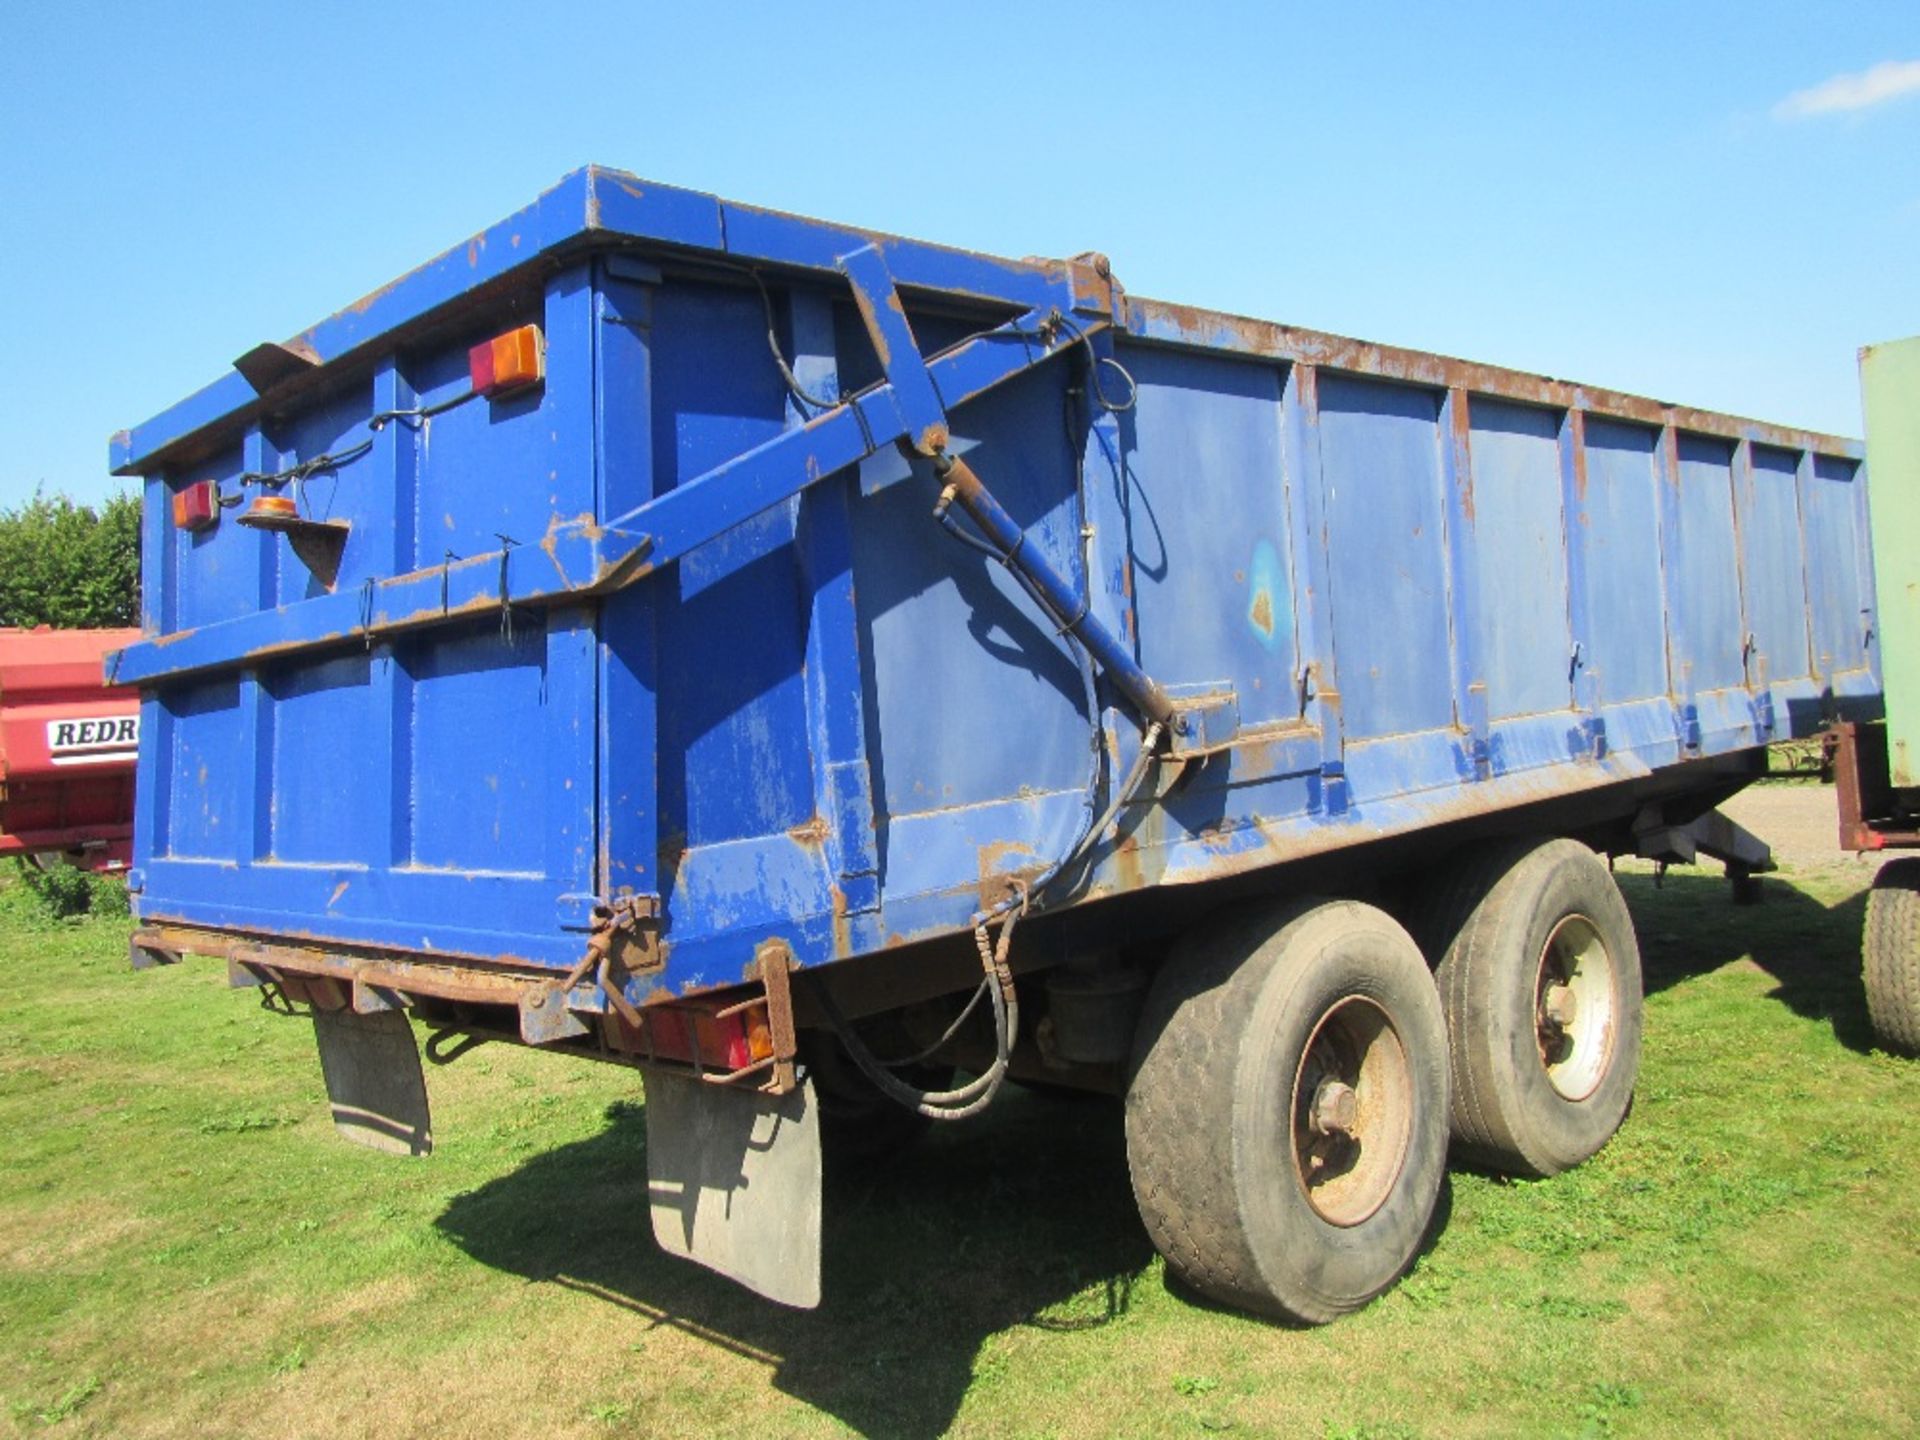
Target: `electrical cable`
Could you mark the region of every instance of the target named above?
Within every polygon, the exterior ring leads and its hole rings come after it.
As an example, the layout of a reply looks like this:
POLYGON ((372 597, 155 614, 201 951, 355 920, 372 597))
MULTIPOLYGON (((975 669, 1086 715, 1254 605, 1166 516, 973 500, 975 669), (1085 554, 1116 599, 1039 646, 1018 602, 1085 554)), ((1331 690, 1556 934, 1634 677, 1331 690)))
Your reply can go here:
MULTIPOLYGON (((235 482, 238 486, 257 485, 263 488, 277 488, 290 482, 299 482, 315 474, 335 469, 360 458, 371 450, 374 438, 370 437, 339 451, 326 452, 276 472, 243 472, 235 482)), ((480 392, 471 389, 448 399, 429 406, 378 412, 363 423, 375 436, 391 421, 405 419, 427 419, 450 410, 475 398, 480 392)))

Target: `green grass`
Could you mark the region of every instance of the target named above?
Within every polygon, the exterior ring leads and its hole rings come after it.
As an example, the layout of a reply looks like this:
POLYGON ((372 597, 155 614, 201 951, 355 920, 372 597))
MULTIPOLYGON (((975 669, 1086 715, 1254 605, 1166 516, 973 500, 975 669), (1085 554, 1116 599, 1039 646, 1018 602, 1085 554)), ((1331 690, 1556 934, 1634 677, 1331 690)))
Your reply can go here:
POLYGON ((41 923, 16 892, 0 893, 0 1427, 21 1436, 797 1435, 1197 1435, 1342 1437, 1903 1434, 1919 1430, 1920 1067, 1872 1050, 1856 975, 1863 872, 1835 867, 1770 881, 1767 904, 1737 910, 1705 875, 1622 876, 1644 937, 1649 987, 1646 1055, 1635 1110, 1616 1142, 1585 1168, 1550 1182, 1515 1184, 1457 1171, 1444 1197, 1444 1225, 1405 1283, 1368 1311, 1321 1331, 1293 1331, 1215 1309, 1172 1290, 1133 1213, 1115 1107, 1018 1093, 879 1173, 829 1175, 825 1306, 809 1315, 781 1310, 655 1252, 647 1232, 642 1098, 631 1074, 493 1045, 431 1076, 439 1149, 414 1163, 339 1144, 327 1119, 308 1025, 264 1013, 212 963, 130 974, 122 920, 41 923))

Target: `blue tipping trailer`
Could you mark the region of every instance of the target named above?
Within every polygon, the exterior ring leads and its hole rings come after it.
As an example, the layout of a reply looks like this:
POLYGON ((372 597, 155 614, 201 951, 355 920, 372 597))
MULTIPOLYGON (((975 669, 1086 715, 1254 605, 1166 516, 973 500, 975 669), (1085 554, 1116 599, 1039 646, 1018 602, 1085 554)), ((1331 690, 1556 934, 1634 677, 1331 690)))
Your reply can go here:
POLYGON ((336 1118, 354 1138, 419 1154, 432 1137, 411 1015, 440 1057, 487 1037, 546 1046, 645 1070, 654 1228, 662 1244, 793 1304, 818 1299, 821 1145, 859 1150, 980 1108, 1008 1074, 1125 1092, 1134 1185, 1154 1239, 1190 1280, 1231 1303, 1322 1321, 1379 1293, 1412 1258, 1449 1144, 1514 1171, 1550 1174, 1604 1144, 1630 1098, 1639 1034, 1638 951, 1598 851, 1721 856, 1744 879, 1769 860, 1713 807, 1764 769, 1764 745, 1878 711, 1862 448, 1855 442, 1127 295, 1102 257, 1011 262, 792 217, 588 168, 472 240, 292 340, 251 350, 225 378, 113 442, 114 470, 146 479, 144 638, 108 662, 143 698, 135 851, 136 961, 214 954, 278 1005, 312 1012, 336 1118))

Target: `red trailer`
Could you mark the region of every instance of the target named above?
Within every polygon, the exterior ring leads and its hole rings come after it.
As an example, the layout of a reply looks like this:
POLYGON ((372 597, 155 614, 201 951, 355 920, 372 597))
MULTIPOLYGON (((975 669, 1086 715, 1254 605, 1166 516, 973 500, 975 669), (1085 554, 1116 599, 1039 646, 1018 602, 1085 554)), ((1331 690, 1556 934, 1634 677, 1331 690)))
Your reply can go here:
POLYGON ((0 855, 64 858, 86 869, 123 870, 130 859, 139 718, 137 691, 103 684, 102 656, 140 638, 136 629, 57 630, 43 627, 31 630, 0 628, 0 855))

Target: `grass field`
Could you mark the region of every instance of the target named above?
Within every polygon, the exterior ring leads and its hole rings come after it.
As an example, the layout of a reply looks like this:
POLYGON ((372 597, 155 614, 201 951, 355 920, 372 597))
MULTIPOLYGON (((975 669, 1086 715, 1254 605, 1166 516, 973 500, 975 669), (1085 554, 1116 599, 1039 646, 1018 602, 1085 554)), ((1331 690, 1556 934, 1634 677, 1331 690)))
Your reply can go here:
POLYGON ((23 1436, 941 1435, 1537 1436, 1914 1434, 1920 1418, 1920 1066, 1872 1050, 1856 973, 1864 870, 1836 865, 1788 871, 1758 909, 1733 909, 1718 880, 1696 872, 1623 876, 1647 954, 1646 1056, 1634 1112, 1614 1145, 1575 1174, 1526 1185, 1455 1173, 1442 1228, 1408 1280, 1368 1311, 1321 1331, 1292 1331, 1207 1307, 1172 1290, 1132 1210, 1116 1106, 1017 1094, 880 1173, 829 1175, 825 1306, 811 1315, 781 1311, 656 1252, 647 1233, 642 1095, 631 1074, 492 1045, 431 1076, 439 1149, 425 1162, 397 1161, 335 1141, 307 1023, 265 1014, 211 962, 134 975, 125 968, 125 922, 35 923, 17 891, 0 900, 0 1430, 23 1436))

